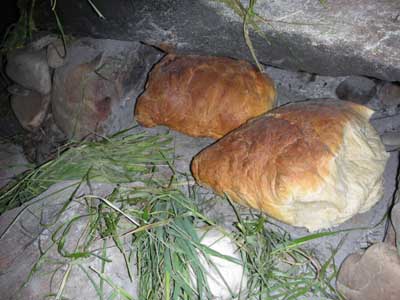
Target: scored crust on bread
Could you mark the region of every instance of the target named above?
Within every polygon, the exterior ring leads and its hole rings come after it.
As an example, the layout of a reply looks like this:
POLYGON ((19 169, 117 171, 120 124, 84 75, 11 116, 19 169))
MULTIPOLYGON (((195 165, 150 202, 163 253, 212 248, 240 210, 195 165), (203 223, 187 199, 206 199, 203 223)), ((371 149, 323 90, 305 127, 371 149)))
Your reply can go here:
POLYGON ((379 200, 383 193, 383 173, 388 156, 375 129, 368 123, 373 111, 366 107, 350 102, 328 99, 317 100, 291 104, 281 107, 251 121, 230 133, 195 156, 191 167, 193 175, 199 184, 212 188, 216 193, 228 195, 231 199, 243 205, 258 209, 281 221, 296 226, 303 226, 312 231, 333 226, 343 222, 357 213, 365 212, 379 200))
POLYGON ((222 57, 218 57, 191 55, 180 56, 169 54, 158 63, 150 73, 145 92, 138 98, 135 109, 135 115, 137 122, 146 127, 153 127, 157 125, 164 125, 176 130, 195 137, 206 137, 219 138, 249 120, 271 109, 275 105, 276 94, 273 82, 268 76, 263 74, 248 62, 222 57))

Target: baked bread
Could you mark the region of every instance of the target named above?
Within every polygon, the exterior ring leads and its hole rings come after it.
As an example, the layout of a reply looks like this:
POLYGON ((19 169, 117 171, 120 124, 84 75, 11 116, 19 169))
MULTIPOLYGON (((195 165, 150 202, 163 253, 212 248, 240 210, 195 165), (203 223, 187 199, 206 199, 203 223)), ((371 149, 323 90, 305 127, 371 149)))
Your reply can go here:
POLYGON ((383 173, 388 156, 377 133, 369 123, 369 119, 373 111, 364 106, 340 100, 320 99, 314 101, 310 101, 283 106, 253 120, 233 131, 195 156, 191 166, 193 175, 199 184, 210 187, 220 194, 225 193, 233 200, 243 205, 258 209, 279 220, 295 226, 303 226, 312 231, 330 227, 345 221, 357 213, 365 212, 379 200, 383 193, 383 173))
POLYGON ((220 57, 198 56, 194 55, 180 56, 169 54, 158 63, 150 73, 145 92, 138 99, 135 110, 136 120, 145 127, 153 127, 157 125, 164 125, 191 136, 219 138, 244 123, 251 118, 255 117, 271 109, 275 103, 276 94, 273 82, 268 76, 264 75, 246 61, 220 57))

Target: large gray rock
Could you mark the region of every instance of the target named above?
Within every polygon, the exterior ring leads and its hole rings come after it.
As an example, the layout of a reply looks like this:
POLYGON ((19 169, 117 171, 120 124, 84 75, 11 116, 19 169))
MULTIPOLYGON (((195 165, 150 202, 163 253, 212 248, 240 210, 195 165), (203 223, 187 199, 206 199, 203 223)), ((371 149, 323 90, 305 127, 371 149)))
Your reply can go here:
POLYGON ((24 87, 38 92, 43 95, 49 94, 51 90, 51 81, 50 70, 47 63, 46 50, 34 50, 30 48, 24 48, 22 49, 18 49, 11 52, 7 55, 7 60, 6 73, 13 81, 24 87))
POLYGON ((134 42, 125 42, 113 40, 100 40, 85 38, 75 41, 67 50, 68 54, 64 65, 55 70, 53 81, 52 100, 52 109, 55 121, 67 136, 79 139, 91 135, 109 135, 133 125, 133 117, 134 105, 136 98, 143 90, 148 71, 155 62, 162 57, 161 52, 151 47, 134 42))
MULTIPOLYGON (((102 260, 94 256, 78 259, 68 259, 60 255, 57 246, 52 246, 52 236, 57 228, 60 228, 76 216, 86 215, 73 223, 64 245, 64 250, 72 251, 86 229, 85 225, 87 221, 87 210, 83 202, 75 200, 62 215, 58 214, 73 192, 77 184, 76 182, 62 182, 53 186, 43 194, 21 207, 9 211, 0 216, 0 281, 1 299, 7 300, 18 299, 32 300, 45 299, 52 293, 56 294, 62 285, 62 281, 67 271, 71 268, 71 273, 67 280, 62 296, 71 299, 98 299, 98 295, 88 276, 92 278, 95 284, 99 285, 99 278, 92 268, 101 271, 101 264, 102 260), (29 277, 31 270, 40 257, 40 252, 46 250, 44 261, 36 266, 36 271, 28 282, 24 285, 29 277)), ((110 261, 106 263, 104 274, 110 278, 117 287, 121 287, 133 296, 137 296, 137 281, 131 282, 128 276, 123 256, 118 249, 109 243, 105 255, 110 261)), ((111 193, 113 189, 112 185, 91 183, 90 187, 84 185, 78 190, 78 195, 93 193, 103 197, 111 193)), ((92 244, 91 251, 102 257, 102 240, 92 244)), ((104 295, 108 295, 113 289, 105 282, 104 287, 104 295)))
MULTIPOLYGON (((400 5, 397 1, 378 1, 370 0, 348 1, 318 1, 300 0, 295 2, 288 0, 279 1, 258 1, 254 11, 267 21, 259 21, 258 26, 267 39, 251 34, 256 52, 261 62, 272 65, 315 73, 334 75, 366 75, 391 81, 400 81, 400 37, 398 12, 400 5)), ((61 0, 57 2, 57 10, 62 17, 64 29, 72 34, 124 40, 142 41, 170 49, 175 47, 177 52, 184 52, 222 55, 250 59, 250 53, 246 46, 243 38, 241 18, 225 5, 222 0, 169 0, 165 1, 151 0, 140 0, 135 2, 98 0, 95 5, 104 14, 105 20, 98 17, 86 0, 73 1, 61 0)), ((57 29, 46 0, 38 0, 36 22, 44 29, 52 28, 57 29)), ((240 1, 246 6, 249 1, 240 1)))

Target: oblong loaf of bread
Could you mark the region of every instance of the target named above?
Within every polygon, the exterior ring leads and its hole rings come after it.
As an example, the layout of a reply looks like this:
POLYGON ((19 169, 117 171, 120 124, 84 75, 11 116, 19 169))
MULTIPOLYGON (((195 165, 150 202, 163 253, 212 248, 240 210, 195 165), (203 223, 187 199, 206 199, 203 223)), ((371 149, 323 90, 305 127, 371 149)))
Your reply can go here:
POLYGON ((263 74, 246 61, 220 57, 196 56, 197 55, 178 56, 170 54, 163 58, 150 73, 145 92, 138 98, 135 109, 136 120, 145 127, 152 127, 158 125, 164 125, 176 130, 195 137, 206 137, 219 138, 244 123, 251 118, 255 117, 271 109, 275 105, 276 95, 274 84, 268 76, 263 74))
POLYGON ((198 154, 192 161, 192 173, 199 184, 212 188, 219 194, 225 193, 233 200, 243 205, 258 209, 281 221, 296 226, 303 226, 312 231, 332 226, 341 223, 357 213, 368 211, 383 195, 383 173, 388 156, 375 129, 368 122, 373 111, 366 107, 349 102, 326 99, 320 99, 283 106, 251 121, 230 133, 198 154))

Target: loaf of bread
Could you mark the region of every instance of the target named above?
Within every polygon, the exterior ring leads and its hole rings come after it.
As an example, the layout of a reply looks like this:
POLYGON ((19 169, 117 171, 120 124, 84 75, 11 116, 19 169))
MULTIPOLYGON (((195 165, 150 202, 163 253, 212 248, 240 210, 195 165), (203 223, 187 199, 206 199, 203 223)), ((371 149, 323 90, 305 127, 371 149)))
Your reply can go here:
POLYGON ((263 74, 250 64, 245 61, 221 57, 212 57, 191 55, 179 56, 170 54, 161 60, 150 73, 145 92, 138 98, 135 110, 136 120, 145 127, 153 127, 157 125, 164 125, 191 136, 219 138, 244 123, 251 118, 255 117, 271 109, 275 103, 276 95, 273 82, 268 76, 263 74))
POLYGON ((383 193, 383 173, 388 156, 377 133, 369 123, 369 119, 373 111, 364 106, 349 102, 327 99, 318 100, 286 105, 250 121, 246 124, 233 131, 195 156, 191 166, 193 175, 199 184, 210 187, 220 194, 226 194, 233 200, 243 205, 258 209, 279 220, 295 226, 303 226, 312 231, 333 226, 343 222, 358 213, 365 212, 379 200, 383 193))

